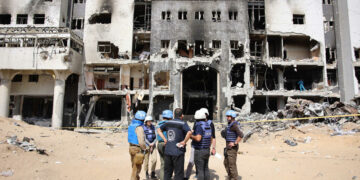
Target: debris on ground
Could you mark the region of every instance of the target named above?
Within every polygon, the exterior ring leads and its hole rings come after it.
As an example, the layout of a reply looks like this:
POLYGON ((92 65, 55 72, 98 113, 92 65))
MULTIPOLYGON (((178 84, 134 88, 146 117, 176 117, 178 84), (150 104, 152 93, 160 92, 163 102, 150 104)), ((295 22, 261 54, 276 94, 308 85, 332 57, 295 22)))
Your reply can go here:
POLYGON ((288 139, 283 142, 287 144, 290 146, 297 146, 297 143, 294 141, 288 139))
POLYGON ((8 177, 12 176, 14 173, 14 171, 12 170, 5 170, 7 171, 2 171, 0 174, 1 176, 8 177))
POLYGON ((48 155, 44 149, 38 149, 34 144, 30 143, 31 139, 32 141, 35 139, 31 138, 25 137, 24 136, 23 141, 18 141, 17 136, 12 136, 8 138, 7 139, 7 143, 11 145, 13 145, 19 147, 27 152, 34 151, 35 151, 39 154, 48 156, 48 155))

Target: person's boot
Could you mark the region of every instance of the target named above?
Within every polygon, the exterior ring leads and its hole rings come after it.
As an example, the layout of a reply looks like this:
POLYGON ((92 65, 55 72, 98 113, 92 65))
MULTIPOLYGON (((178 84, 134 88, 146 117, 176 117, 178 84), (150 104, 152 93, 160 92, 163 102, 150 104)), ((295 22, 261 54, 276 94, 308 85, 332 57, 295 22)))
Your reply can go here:
POLYGON ((151 178, 153 179, 157 179, 157 177, 154 171, 152 172, 151 173, 151 178))
POLYGON ((150 179, 150 176, 148 172, 146 172, 146 179, 150 179))

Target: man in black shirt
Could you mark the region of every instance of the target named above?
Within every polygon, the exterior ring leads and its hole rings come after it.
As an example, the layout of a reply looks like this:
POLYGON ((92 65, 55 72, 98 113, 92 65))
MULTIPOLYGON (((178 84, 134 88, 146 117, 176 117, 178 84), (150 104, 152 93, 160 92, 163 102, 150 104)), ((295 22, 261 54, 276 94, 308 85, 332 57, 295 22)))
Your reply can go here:
POLYGON ((175 173, 174 180, 183 180, 184 176, 184 155, 186 150, 185 146, 187 142, 191 136, 191 131, 187 123, 182 120, 183 116, 182 109, 176 108, 174 114, 175 118, 160 126, 161 127, 157 130, 160 137, 164 140, 165 146, 165 153, 164 161, 165 159, 164 180, 171 180, 173 172, 175 173), (167 131, 167 140, 164 135, 163 131, 167 131))

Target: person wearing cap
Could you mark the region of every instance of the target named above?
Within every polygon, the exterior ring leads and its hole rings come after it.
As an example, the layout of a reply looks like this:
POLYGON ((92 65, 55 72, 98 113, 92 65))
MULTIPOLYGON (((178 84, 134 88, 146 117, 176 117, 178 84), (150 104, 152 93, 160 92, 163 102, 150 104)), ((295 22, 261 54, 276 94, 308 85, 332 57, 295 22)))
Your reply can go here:
POLYGON ((166 180, 171 180, 174 172, 174 180, 184 180, 184 155, 186 151, 186 142, 190 139, 191 135, 191 131, 187 123, 183 121, 183 114, 181 108, 177 108, 174 112, 175 117, 174 120, 167 121, 165 124, 161 125, 157 131, 160 136, 164 141, 165 145, 164 160, 165 161, 164 178, 166 180), (165 130, 167 133, 167 140, 163 133, 165 130))
MULTIPOLYGON (((164 157, 165 147, 165 143, 163 138, 161 138, 159 134, 157 134, 158 148, 158 154, 159 152, 161 166, 160 171, 160 180, 163 180, 164 178, 164 170, 165 166, 164 157)), ((157 129, 158 129, 164 124, 168 121, 173 119, 173 112, 170 110, 165 110, 162 112, 162 116, 163 120, 159 122, 156 128, 157 129)), ((167 139, 167 135, 166 131, 163 131, 164 138, 167 139)))
POLYGON ((195 129, 191 137, 193 140, 193 146, 195 150, 194 153, 194 160, 197 171, 197 179, 202 180, 209 180, 210 178, 209 167, 208 168, 210 153, 210 148, 213 137, 212 136, 212 131, 210 125, 207 121, 205 112, 201 110, 197 110, 195 114, 195 118, 196 122, 195 129))
POLYGON ((137 111, 134 118, 131 122, 131 123, 128 127, 128 133, 129 151, 131 158, 132 167, 132 171, 131 180, 139 180, 140 178, 141 167, 143 163, 144 157, 145 151, 146 153, 145 135, 143 127, 144 121, 146 114, 144 111, 137 111))
MULTIPOLYGON (((216 153, 216 148, 215 150, 216 145, 215 132, 215 128, 213 122, 212 124, 212 120, 209 119, 209 112, 207 108, 201 108, 200 111, 202 111, 206 116, 206 122, 210 125, 212 133, 211 152, 210 154, 213 155, 217 154, 216 153)), ((195 150, 193 145, 194 141, 192 141, 191 146, 191 152, 189 160, 185 174, 184 180, 185 179, 189 179, 194 165, 194 156, 195 150)), ((196 126, 196 122, 195 122, 193 127, 193 131, 194 131, 196 126)), ((198 172, 197 168, 196 170, 196 176, 195 176, 197 179, 198 172)))
POLYGON ((146 176, 147 180, 148 179, 152 178, 153 179, 157 178, 155 174, 155 170, 157 159, 157 155, 154 150, 155 150, 156 144, 156 139, 155 128, 152 124, 153 119, 152 116, 147 116, 146 115, 145 120, 143 127, 145 135, 145 141, 147 148, 144 161, 144 169, 146 176), (148 170, 149 165, 149 161, 150 159, 151 176, 149 175, 148 170))
POLYGON ((235 119, 237 115, 235 111, 231 110, 226 111, 226 116, 228 124, 228 125, 224 131, 222 133, 224 137, 226 140, 226 146, 224 149, 224 157, 225 155, 224 161, 224 165, 228 175, 229 180, 237 180, 238 178, 238 174, 236 162, 237 158, 238 145, 242 138, 243 138, 243 134, 240 129, 240 125, 235 119))

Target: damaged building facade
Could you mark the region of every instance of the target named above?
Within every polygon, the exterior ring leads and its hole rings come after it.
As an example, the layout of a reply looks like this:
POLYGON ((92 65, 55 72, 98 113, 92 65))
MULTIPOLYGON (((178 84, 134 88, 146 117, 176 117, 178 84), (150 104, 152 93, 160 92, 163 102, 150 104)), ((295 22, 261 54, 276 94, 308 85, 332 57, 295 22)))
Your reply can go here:
POLYGON ((334 0, 305 0, 301 1, 265 0, 131 0, 28 0, 18 7, 15 1, 2 2, 0 10, 0 51, 7 56, 1 57, 1 80, 0 89, 1 97, 6 97, 0 101, 0 116, 8 116, 26 119, 43 117, 52 120, 53 127, 70 126, 102 126, 127 124, 133 113, 138 110, 144 110, 153 115, 155 119, 161 119, 160 113, 165 109, 183 108, 186 120, 190 120, 197 109, 204 107, 208 107, 211 119, 222 120, 227 109, 233 109, 243 114, 255 112, 263 113, 284 108, 288 97, 309 99, 318 102, 340 100, 346 102, 359 99, 360 61, 359 13, 357 0, 338 1, 334 0), (48 38, 45 45, 41 44, 43 38, 48 38), (30 84, 37 79, 37 84, 30 84), (31 46, 31 37, 34 41, 31 46))

